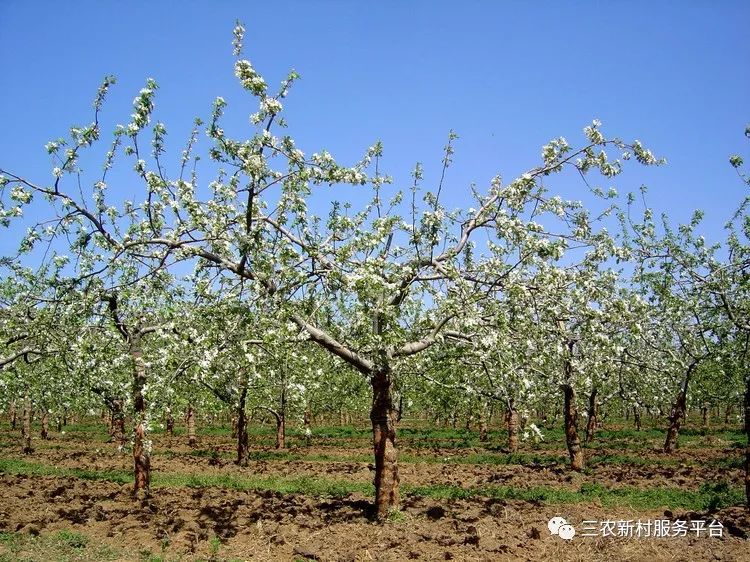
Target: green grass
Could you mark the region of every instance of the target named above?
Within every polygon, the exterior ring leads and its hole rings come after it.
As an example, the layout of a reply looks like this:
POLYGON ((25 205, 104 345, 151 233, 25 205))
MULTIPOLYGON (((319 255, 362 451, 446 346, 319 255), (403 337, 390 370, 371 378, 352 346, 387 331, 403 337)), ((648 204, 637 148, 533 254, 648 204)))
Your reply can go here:
POLYGON ((554 505, 559 504, 586 503, 597 499, 604 507, 628 507, 640 510, 650 510, 663 508, 696 510, 713 509, 742 504, 745 496, 740 488, 733 488, 725 483, 703 485, 698 491, 673 488, 659 488, 641 489, 629 487, 610 488, 597 484, 582 484, 578 490, 573 490, 540 486, 521 488, 509 486, 487 486, 475 488, 466 488, 444 485, 436 485, 416 487, 403 486, 404 493, 442 499, 466 499, 474 497, 485 497, 497 499, 531 501, 554 505))
POLYGON ((93 545, 89 537, 80 533, 66 530, 62 530, 55 533, 46 533, 36 536, 24 533, 0 533, 0 562, 41 562, 51 560, 62 562, 95 562, 120 559, 120 554, 112 548, 106 545, 93 545))
POLYGON ((14 459, 0 459, 0 473, 23 475, 54 476, 62 476, 73 477, 86 480, 104 480, 122 484, 128 483, 133 481, 133 475, 124 471, 102 471, 73 468, 66 468, 14 459))
MULTIPOLYGON (((400 453, 399 461, 406 464, 510 465, 548 467, 568 464, 568 455, 542 451, 538 452, 503 453, 492 452, 449 455, 400 453)), ((350 454, 332 453, 308 453, 301 449, 289 449, 287 450, 273 450, 251 451, 248 456, 249 461, 260 461, 279 462, 284 461, 372 463, 372 455, 368 453, 350 454)), ((588 448, 587 465, 589 469, 606 466, 690 466, 705 465, 705 460, 696 461, 666 457, 653 456, 647 457, 631 454, 598 453, 596 447, 588 448)), ((168 449, 157 449, 153 455, 177 458, 184 454, 195 457, 234 460, 237 453, 208 449, 194 449, 187 453, 178 453, 168 449)), ((713 459, 708 463, 713 467, 725 469, 741 469, 743 465, 743 457, 739 454, 721 458, 713 459)), ((38 442, 34 443, 37 450, 65 450, 66 446, 55 443, 38 442)), ((728 449, 744 449, 744 443, 738 442, 739 446, 733 447, 731 443, 728 449)), ((619 448, 629 451, 628 447, 611 447, 619 448)), ((11 444, 15 447, 19 447, 18 442, 11 444)), ((78 477, 85 478, 85 471, 78 477)))
MULTIPOLYGON (((604 506, 625 506, 640 510, 661 508, 698 510, 742 504, 744 496, 743 491, 726 483, 706 484, 698 490, 688 490, 666 487, 642 489, 630 487, 611 488, 596 484, 585 483, 577 490, 539 486, 526 488, 496 485, 465 488, 451 485, 401 486, 405 494, 443 499, 490 498, 542 502, 548 504, 582 503, 597 500, 604 506)), ((318 497, 345 497, 354 492, 372 497, 374 491, 372 485, 335 479, 308 477, 268 477, 264 476, 206 475, 169 473, 153 475, 152 487, 188 487, 197 488, 214 487, 235 490, 269 491, 280 494, 300 494, 318 497)), ((125 483, 132 482, 132 475, 114 471, 89 471, 61 468, 18 460, 0 460, 0 472, 15 474, 68 476, 125 483)))

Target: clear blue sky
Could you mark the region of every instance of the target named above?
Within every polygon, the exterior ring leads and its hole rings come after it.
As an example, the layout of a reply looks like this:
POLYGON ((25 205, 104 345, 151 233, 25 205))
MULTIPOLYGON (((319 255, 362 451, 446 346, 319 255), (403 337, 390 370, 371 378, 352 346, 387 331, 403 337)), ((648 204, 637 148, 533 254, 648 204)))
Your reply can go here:
MULTIPOLYGON (((509 179, 538 163, 541 145, 561 134, 574 144, 582 141, 581 128, 595 118, 603 120, 605 133, 642 141, 670 163, 667 167, 647 171, 633 165, 613 183, 623 193, 648 183, 652 207, 685 221, 696 206, 707 210, 706 234, 714 239, 744 190, 727 160, 732 153, 750 154, 743 132, 750 119, 750 42, 747 38, 750 1, 597 2, 353 2, 105 2, 44 2, 1 0, 0 164, 38 181, 48 181, 50 164, 43 147, 48 140, 65 135, 70 125, 90 122, 92 98, 104 74, 115 74, 119 80, 105 108, 105 127, 127 122, 133 98, 149 76, 160 84, 156 116, 167 125, 174 169, 194 116, 209 117, 212 99, 222 95, 230 104, 225 128, 241 135, 256 103, 239 88, 232 71, 231 32, 236 17, 246 24, 245 54, 273 86, 293 67, 303 76, 285 102, 290 131, 307 154, 326 148, 346 164, 355 161, 377 138, 385 142, 385 168, 405 187, 415 160, 424 162, 430 180, 438 173, 442 147, 451 128, 460 135, 447 189, 450 203, 461 205, 471 181, 483 187, 497 172, 509 179)), ((568 198, 580 198, 582 186, 549 184, 568 198)))

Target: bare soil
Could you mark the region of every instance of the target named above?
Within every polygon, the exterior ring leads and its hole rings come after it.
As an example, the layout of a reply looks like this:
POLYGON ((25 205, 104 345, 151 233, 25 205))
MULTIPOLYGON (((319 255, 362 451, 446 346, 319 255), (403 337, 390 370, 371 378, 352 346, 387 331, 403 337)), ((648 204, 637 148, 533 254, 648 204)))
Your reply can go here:
MULTIPOLYGON (((240 491, 215 488, 155 488, 151 499, 136 503, 131 496, 131 485, 63 477, 0 474, 0 532, 36 535, 70 530, 84 534, 94 543, 110 545, 122 560, 145 560, 154 554, 168 560, 323 560, 327 561, 402 560, 651 561, 750 560, 750 512, 740 507, 702 514, 605 507, 595 503, 553 506, 535 502, 489 499, 441 500, 405 495, 398 519, 382 524, 372 523, 370 498, 355 494, 339 500, 270 492, 240 491), (723 538, 689 536, 664 538, 575 537, 570 543, 548 532, 547 521, 560 515, 576 526, 585 520, 719 519, 725 526, 723 538)), ((697 489, 704 482, 722 479, 739 485, 743 478, 740 469, 718 470, 710 462, 726 453, 713 447, 679 450, 675 458, 685 462, 667 466, 602 465, 587 474, 571 474, 565 466, 405 463, 401 465, 401 482, 416 485, 450 484, 464 487, 498 483, 522 488, 537 486, 577 489, 584 483, 645 488, 663 486, 697 489)), ((154 455, 153 472, 207 475, 315 476, 357 482, 372 482, 372 473, 367 462, 290 460, 251 461, 247 467, 239 467, 223 456, 217 460, 193 455, 182 439, 158 436, 154 450, 169 453, 154 455)), ((36 452, 26 456, 8 445, 0 450, 0 456, 60 467, 100 470, 131 470, 131 457, 117 452, 113 445, 68 437, 49 442, 36 442, 36 452)), ((293 451, 302 455, 323 454, 341 458, 369 454, 370 450, 357 444, 352 447, 323 444, 293 451)), ((426 451, 404 448, 409 455, 452 457, 487 451, 449 449, 426 451)), ((227 438, 202 437, 200 448, 232 453, 232 442, 227 438)), ((638 451, 629 454, 656 459, 665 457, 656 451, 638 451)), ((12 434, 2 435, 7 444, 12 434)))

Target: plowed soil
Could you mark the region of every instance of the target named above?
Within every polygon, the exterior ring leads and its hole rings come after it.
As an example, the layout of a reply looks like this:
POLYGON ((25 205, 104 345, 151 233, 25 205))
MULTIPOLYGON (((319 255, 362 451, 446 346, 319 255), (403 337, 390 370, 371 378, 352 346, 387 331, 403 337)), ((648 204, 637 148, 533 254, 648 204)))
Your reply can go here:
MULTIPOLYGON (((0 474, 0 532, 42 535, 68 529, 86 535, 94 542, 111 546, 121 560, 146 560, 155 555, 167 560, 319 560, 342 561, 387 560, 460 560, 597 561, 750 560, 750 512, 738 506, 711 513, 692 513, 605 507, 595 502, 552 506, 537 502, 481 498, 442 500, 406 495, 402 499, 402 512, 396 519, 379 525, 371 521, 371 499, 356 493, 340 499, 216 488, 155 488, 150 499, 138 502, 132 499, 130 484, 56 476, 0 474), (575 526, 586 520, 718 519, 724 526, 723 537, 694 536, 659 538, 576 537, 569 542, 549 533, 546 522, 555 515, 564 517, 575 526)), ((499 484, 522 488, 536 486, 577 489, 584 483, 647 488, 663 486, 697 489, 702 483, 723 480, 739 485, 743 478, 739 468, 718 469, 709 462, 723 454, 721 450, 699 447, 677 451, 675 465, 600 465, 587 474, 571 474, 564 465, 534 466, 414 462, 401 464, 401 481, 410 485, 448 484, 466 487, 499 484)), ((302 476, 370 483, 373 476, 368 463, 346 460, 370 454, 362 442, 349 447, 322 443, 292 451, 299 456, 321 454, 345 460, 262 460, 241 468, 231 463, 232 440, 222 437, 202 437, 200 447, 226 453, 217 459, 193 455, 182 439, 157 436, 152 459, 154 474, 302 476)), ((131 469, 131 457, 116 451, 113 445, 70 436, 40 443, 32 455, 23 455, 9 442, 18 436, 5 431, 0 457, 57 467, 103 471, 131 469)), ((408 450, 403 452, 427 458, 469 455, 475 450, 408 450)), ((655 450, 632 453, 643 458, 665 458, 655 450)))

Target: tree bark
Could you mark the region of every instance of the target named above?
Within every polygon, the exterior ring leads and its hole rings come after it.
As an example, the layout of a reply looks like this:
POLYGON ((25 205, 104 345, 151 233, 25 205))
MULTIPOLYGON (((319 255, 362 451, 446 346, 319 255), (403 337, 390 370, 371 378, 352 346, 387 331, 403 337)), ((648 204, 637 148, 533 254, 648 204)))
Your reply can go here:
POLYGON ((692 363, 688 368, 684 378, 682 386, 668 418, 669 422, 669 426, 663 450, 666 453, 670 453, 677 448, 677 441, 682 421, 685 417, 686 411, 686 399, 689 382, 692 373, 696 366, 696 363, 692 363))
POLYGON ((637 431, 641 431, 641 417, 640 410, 637 406, 633 406, 633 414, 635 427, 637 431))
POLYGON ((16 405, 16 401, 12 400, 10 404, 9 416, 11 429, 14 431, 16 430, 17 420, 16 405))
POLYGON ((34 452, 31 444, 32 439, 31 432, 31 400, 27 391, 24 400, 22 430, 23 446, 23 454, 30 454, 34 452))
POLYGON ((593 440, 597 426, 598 409, 597 398, 598 388, 593 388, 589 398, 589 402, 587 410, 588 417, 587 421, 585 439, 585 444, 587 444, 593 440))
POLYGON ((487 408, 486 404, 481 404, 479 412, 479 438, 480 442, 486 442, 488 439, 488 415, 487 408))
POLYGON ((248 426, 247 418, 245 409, 247 393, 247 384, 242 387, 238 403, 237 412, 237 457, 236 464, 243 466, 247 463, 249 449, 248 432, 247 426, 248 426))
POLYGON ((197 445, 196 430, 195 414, 195 410, 191 402, 187 407, 186 416, 186 420, 188 443, 189 447, 194 447, 197 445))
POLYGON ((123 408, 123 401, 120 399, 114 399, 111 401, 110 424, 110 429, 111 441, 117 444, 119 449, 122 449, 125 445, 125 416, 123 408))
POLYGON ((151 445, 147 438, 147 408, 143 389, 147 381, 146 367, 142 352, 140 336, 133 335, 130 342, 130 352, 134 366, 133 394, 134 414, 134 422, 135 426, 134 433, 133 455, 134 463, 134 485, 133 494, 136 499, 142 499, 150 495, 150 463, 151 445))
POLYGON ((170 437, 174 437, 175 418, 170 408, 166 413, 166 418, 165 423, 167 433, 170 437))
POLYGON ((583 470, 584 462, 583 453, 577 429, 578 419, 578 411, 576 405, 576 400, 575 391, 570 383, 563 385, 564 399, 564 422, 566 438, 566 444, 569 452, 571 469, 577 471, 583 470))
POLYGON ((745 462, 745 490, 747 506, 750 510, 750 374, 747 374, 745 381, 744 406, 744 426, 746 437, 745 462))
POLYGON ((286 402, 286 388, 282 388, 280 399, 279 410, 278 414, 276 417, 277 426, 276 431, 276 449, 285 449, 285 419, 287 403, 286 402))
POLYGON ((397 459, 396 436, 396 418, 393 406, 391 373, 388 367, 377 369, 372 375, 371 382, 373 391, 372 404, 370 415, 372 425, 375 462, 375 506, 377 519, 382 521, 387 518, 390 511, 398 507, 399 503, 399 479, 397 459))
POLYGON ((311 426, 311 414, 308 408, 304 411, 303 418, 304 434, 306 446, 310 447, 312 435, 311 426))
POLYGON ((513 399, 509 399, 506 414, 506 420, 508 432, 508 449, 510 453, 516 453, 518 449, 518 438, 519 426, 518 413, 513 399))
POLYGON ((277 418, 276 439, 275 449, 286 449, 285 440, 285 416, 283 412, 280 412, 277 418))
POLYGON ((41 427, 40 436, 42 440, 50 440, 49 433, 49 412, 46 408, 42 408, 41 427))
POLYGON ((710 427, 710 409, 708 405, 704 404, 701 408, 702 424, 703 431, 707 431, 710 427))

